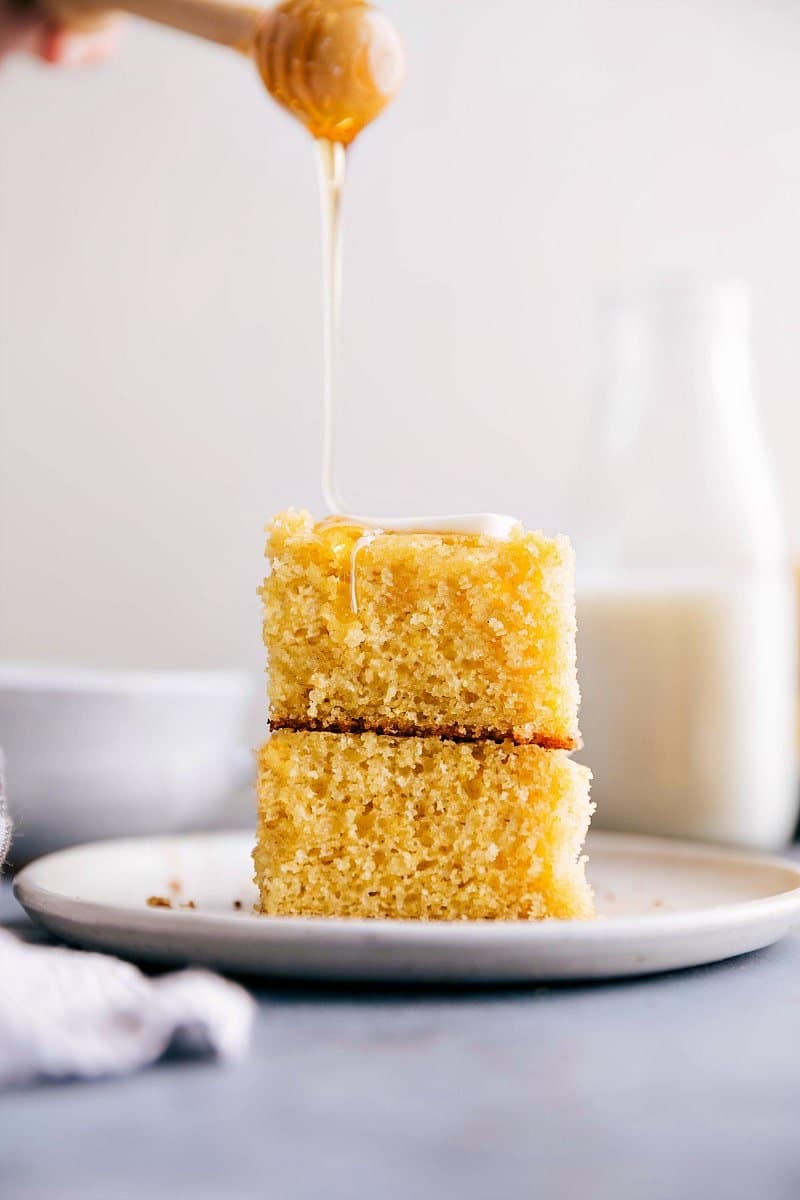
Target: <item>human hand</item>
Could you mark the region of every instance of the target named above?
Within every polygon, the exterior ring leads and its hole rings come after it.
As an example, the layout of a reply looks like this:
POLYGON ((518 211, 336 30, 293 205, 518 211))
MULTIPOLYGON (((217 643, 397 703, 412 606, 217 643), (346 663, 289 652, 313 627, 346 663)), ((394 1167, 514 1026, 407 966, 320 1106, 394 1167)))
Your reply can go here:
POLYGON ((0 0, 0 59, 13 52, 21 52, 31 54, 51 64, 84 65, 102 61, 115 51, 119 42, 120 26, 118 18, 110 16, 90 30, 73 30, 49 19, 40 12, 27 6, 23 7, 11 0, 0 0))

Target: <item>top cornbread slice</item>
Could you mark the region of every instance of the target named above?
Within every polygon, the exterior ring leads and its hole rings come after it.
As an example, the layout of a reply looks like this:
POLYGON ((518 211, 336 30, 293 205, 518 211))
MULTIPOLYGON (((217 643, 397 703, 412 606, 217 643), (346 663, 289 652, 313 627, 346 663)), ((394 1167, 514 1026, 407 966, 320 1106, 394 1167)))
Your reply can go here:
POLYGON ((579 745, 575 639, 574 564, 572 548, 565 537, 548 538, 516 527, 508 540, 461 534, 397 533, 382 535, 352 555, 363 528, 333 518, 316 525, 308 513, 289 510, 273 518, 266 551, 271 568, 261 590, 264 607, 263 634, 269 657, 270 722, 273 728, 430 735, 469 739, 509 740, 571 750, 579 745), (351 574, 354 560, 358 612, 351 607, 351 574))

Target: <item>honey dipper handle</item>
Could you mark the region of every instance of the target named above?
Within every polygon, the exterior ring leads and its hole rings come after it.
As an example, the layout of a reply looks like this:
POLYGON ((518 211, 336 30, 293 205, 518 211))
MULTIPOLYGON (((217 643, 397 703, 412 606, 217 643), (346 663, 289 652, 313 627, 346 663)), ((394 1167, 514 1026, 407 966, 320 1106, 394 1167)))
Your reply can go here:
POLYGON ((79 28, 91 26, 98 18, 112 9, 119 10, 249 53, 252 49, 257 27, 266 9, 265 5, 250 3, 245 0, 115 0, 111 3, 107 0, 43 0, 43 6, 50 17, 64 24, 79 28))

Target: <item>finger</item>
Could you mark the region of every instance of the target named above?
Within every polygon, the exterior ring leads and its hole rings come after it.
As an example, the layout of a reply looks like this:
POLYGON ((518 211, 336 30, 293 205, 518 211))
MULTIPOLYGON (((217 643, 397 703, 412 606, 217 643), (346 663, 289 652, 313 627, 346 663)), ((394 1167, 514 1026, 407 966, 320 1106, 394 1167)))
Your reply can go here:
POLYGON ((30 14, 16 17, 10 21, 4 21, 0 27, 0 56, 12 52, 25 52, 33 54, 41 54, 45 36, 45 26, 40 17, 30 14))

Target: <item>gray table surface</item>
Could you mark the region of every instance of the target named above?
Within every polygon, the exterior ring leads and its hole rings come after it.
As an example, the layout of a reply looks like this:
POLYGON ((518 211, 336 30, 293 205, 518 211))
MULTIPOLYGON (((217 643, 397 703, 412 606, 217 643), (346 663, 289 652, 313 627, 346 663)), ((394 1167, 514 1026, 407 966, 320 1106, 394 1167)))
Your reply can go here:
MULTIPOLYGON (((251 1055, 235 1067, 172 1060, 127 1079, 100 1083, 40 1086, 0 1096, 0 1197, 4 1200, 147 1200, 268 1198, 280 1200, 348 1200, 352 1198, 494 1200, 517 1197, 673 1200, 715 1197, 779 1200, 800 1198, 800 933, 765 951, 712 967, 615 984, 454 992, 339 990, 248 982, 260 1002, 251 1055)), ((0 888, 0 920, 33 937, 33 930, 3 884, 0 888)))

